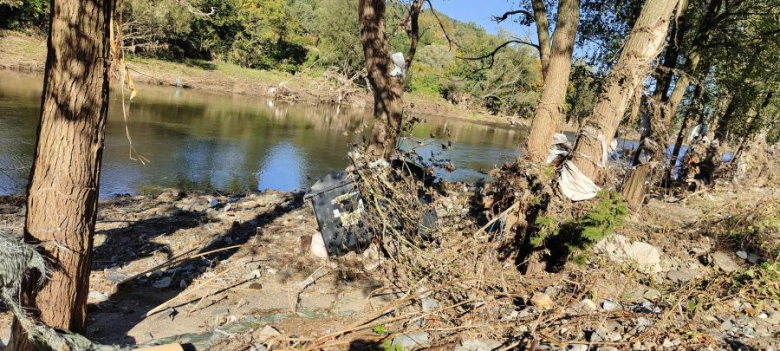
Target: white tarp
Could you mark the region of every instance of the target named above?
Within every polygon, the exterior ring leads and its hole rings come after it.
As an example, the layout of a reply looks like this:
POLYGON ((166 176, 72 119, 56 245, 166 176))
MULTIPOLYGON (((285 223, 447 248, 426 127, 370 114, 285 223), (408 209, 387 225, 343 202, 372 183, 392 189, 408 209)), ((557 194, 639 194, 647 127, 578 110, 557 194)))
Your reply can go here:
POLYGON ((590 178, 585 175, 570 161, 566 161, 560 169, 560 173, 559 186, 562 193, 567 197, 573 201, 581 201, 594 198, 601 189, 590 178))

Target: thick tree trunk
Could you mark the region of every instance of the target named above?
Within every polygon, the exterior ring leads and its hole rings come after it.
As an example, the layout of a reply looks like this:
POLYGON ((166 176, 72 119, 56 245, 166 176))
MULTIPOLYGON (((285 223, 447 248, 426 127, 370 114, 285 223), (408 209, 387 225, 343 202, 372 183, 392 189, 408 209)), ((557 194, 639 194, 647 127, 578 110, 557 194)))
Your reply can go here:
POLYGON ((628 178, 624 184, 622 194, 623 198, 630 208, 637 211, 642 205, 644 201, 646 188, 646 181, 649 177, 651 172, 651 168, 649 164, 643 164, 635 167, 631 170, 628 178))
MULTIPOLYGON (((678 5, 676 18, 670 25, 669 44, 666 49, 663 59, 662 68, 655 72, 656 87, 649 103, 661 106, 665 105, 669 100, 668 92, 670 88, 677 65, 678 59, 680 52, 680 42, 683 38, 688 28, 685 14, 687 13, 688 1, 682 0, 678 5)), ((645 112, 642 116, 640 127, 640 141, 636 150, 631 165, 638 165, 644 146, 644 142, 647 138, 651 138, 653 133, 652 127, 654 114, 645 112)), ((654 106, 650 110, 657 111, 658 107, 654 106)))
MULTIPOLYGON (((89 289, 92 243, 96 218, 100 170, 109 92, 109 28, 113 5, 113 0, 52 0, 51 6, 50 28, 40 122, 38 127, 37 144, 28 189, 27 211, 24 236, 27 242, 40 243, 40 248, 53 264, 54 270, 46 285, 37 294, 31 284, 25 287, 21 302, 49 326, 81 332, 85 329, 86 302, 89 289)), ((16 322, 11 342, 14 350, 28 350, 33 349, 16 322)))
POLYGON ((610 144, 631 100, 647 75, 653 60, 660 52, 665 42, 672 12, 677 4, 675 0, 648 0, 644 5, 642 11, 625 44, 618 61, 606 78, 603 91, 598 98, 593 112, 581 130, 572 154, 572 161, 585 175, 598 182, 601 170, 605 170, 607 166, 603 156, 607 152, 606 147, 610 144))
POLYGON ((540 56, 541 70, 543 78, 546 77, 548 69, 550 63, 551 49, 549 30, 549 26, 546 7, 544 0, 532 0, 533 13, 537 31, 538 47, 540 56))
MULTIPOLYGON (((390 158, 394 153, 403 122, 403 104, 402 100, 404 77, 400 76, 392 77, 391 73, 394 67, 386 34, 386 22, 385 18, 386 4, 385 0, 359 0, 359 14, 360 34, 366 63, 367 75, 374 97, 374 126, 367 150, 371 154, 376 157, 390 158)), ((405 59, 406 70, 410 69, 416 52, 416 48, 419 40, 419 27, 418 20, 423 4, 423 0, 415 0, 410 11, 409 17, 411 28, 409 32, 411 45, 405 59)))
POLYGON ((559 4, 557 25, 554 34, 550 62, 546 72, 540 101, 536 109, 527 143, 527 158, 534 162, 545 162, 556 129, 562 118, 571 67, 572 52, 579 20, 579 0, 561 0, 559 4))
POLYGON ((403 77, 390 77, 393 65, 386 35, 386 23, 385 18, 386 4, 384 0, 359 0, 359 19, 361 40, 365 57, 368 79, 374 95, 374 126, 368 148, 368 152, 377 157, 390 157, 394 152, 398 136, 402 124, 403 108, 402 96, 403 92, 403 77))

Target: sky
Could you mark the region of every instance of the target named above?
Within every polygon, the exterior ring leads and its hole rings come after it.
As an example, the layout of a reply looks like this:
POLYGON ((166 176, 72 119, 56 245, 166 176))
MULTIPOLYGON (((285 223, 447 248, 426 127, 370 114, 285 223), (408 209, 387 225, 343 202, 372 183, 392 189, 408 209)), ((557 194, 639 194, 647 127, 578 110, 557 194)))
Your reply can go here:
POLYGON ((524 38, 534 39, 534 36, 528 27, 521 27, 519 24, 508 21, 498 24, 491 20, 491 16, 499 16, 509 10, 518 9, 521 0, 432 0, 435 10, 446 14, 452 18, 465 22, 475 22, 486 29, 488 33, 496 34, 499 27, 510 30, 515 35, 524 38))

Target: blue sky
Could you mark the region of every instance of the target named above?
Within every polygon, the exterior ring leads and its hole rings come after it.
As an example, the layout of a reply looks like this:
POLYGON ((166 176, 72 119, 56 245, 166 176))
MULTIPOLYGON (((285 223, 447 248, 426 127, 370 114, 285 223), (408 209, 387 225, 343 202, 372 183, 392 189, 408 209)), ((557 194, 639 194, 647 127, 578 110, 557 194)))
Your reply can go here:
POLYGON ((500 15, 509 10, 514 9, 518 9, 522 0, 432 0, 435 10, 446 14, 455 19, 466 22, 475 22, 486 29, 490 33, 497 33, 499 27, 510 30, 515 36, 524 37, 528 36, 533 40, 535 36, 527 27, 521 27, 517 24, 509 21, 505 21, 499 25, 491 20, 491 16, 500 15))

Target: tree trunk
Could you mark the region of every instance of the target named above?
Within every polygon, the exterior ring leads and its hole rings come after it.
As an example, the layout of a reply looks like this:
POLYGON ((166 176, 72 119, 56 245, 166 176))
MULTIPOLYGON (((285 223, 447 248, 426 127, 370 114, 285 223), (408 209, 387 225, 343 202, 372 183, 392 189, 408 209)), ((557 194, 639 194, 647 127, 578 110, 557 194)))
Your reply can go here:
POLYGON ((650 175, 651 168, 650 164, 643 164, 635 167, 631 170, 628 178, 623 186, 622 196, 628 205, 632 210, 638 210, 642 205, 644 201, 646 188, 645 184, 650 175))
MULTIPOLYGON (((650 104, 665 105, 669 100, 668 92, 671 86, 673 76, 677 67, 677 63, 680 52, 680 42, 684 36, 688 28, 685 14, 687 10, 688 0, 682 0, 677 9, 677 14, 674 21, 670 24, 671 28, 668 43, 663 59, 662 69, 655 71, 655 78, 656 84, 654 92, 649 102, 650 104)), ((647 138, 651 138, 653 133, 652 125, 654 114, 645 112, 642 116, 640 126, 641 136, 631 164, 638 165, 642 151, 644 150, 644 142, 647 138)), ((654 105, 651 110, 655 111, 657 110, 654 105)))
POLYGON ((592 114, 581 129, 572 156, 572 161, 586 176, 599 182, 600 171, 607 168, 603 155, 607 152, 606 147, 610 144, 630 102, 646 77, 654 59, 660 52, 665 42, 672 12, 677 4, 675 0, 648 0, 644 5, 642 11, 625 44, 618 61, 607 76, 602 92, 598 98, 592 114))
POLYGON ((698 84, 694 90, 694 94, 691 100, 691 105, 682 120, 680 128, 671 154, 670 161, 665 178, 665 183, 669 183, 672 179, 677 162, 679 158, 679 154, 686 134, 689 122, 693 119, 694 115, 701 113, 702 107, 702 100, 701 102, 703 91, 702 84, 698 84))
POLYGON ((551 46, 549 32, 549 26, 546 7, 544 0, 532 0, 532 4, 537 31, 538 46, 540 57, 541 70, 543 79, 545 80, 550 62, 551 50, 551 46))
MULTIPOLYGON (((48 49, 36 150, 28 187, 27 211, 24 235, 25 241, 40 244, 40 248, 55 268, 46 284, 37 293, 31 284, 25 284, 22 299, 23 305, 33 311, 42 322, 53 327, 83 332, 85 328, 86 301, 89 289, 92 243, 96 218, 100 171, 109 93, 109 29, 113 5, 113 0, 52 0, 51 8, 48 49)), ((33 349, 17 322, 13 324, 12 350, 29 350, 33 349)))
MULTIPOLYGON (((386 34, 386 0, 360 0, 358 6, 361 42, 363 47, 366 64, 367 76, 374 98, 374 126, 367 150, 372 156, 389 158, 394 154, 401 129, 403 120, 403 103, 402 99, 404 78, 402 75, 394 77, 390 75, 394 67, 386 34)), ((405 69, 409 70, 413 61, 419 39, 419 29, 418 20, 423 4, 423 0, 415 0, 410 11, 409 18, 411 25, 409 33, 411 44, 405 59, 405 69)))
POLYGON ((561 0, 559 4, 557 25, 554 34, 550 62, 546 72, 540 100, 535 113, 527 143, 527 158, 532 161, 541 163, 545 161, 554 135, 562 116, 571 68, 572 53, 579 20, 579 0, 561 0))

